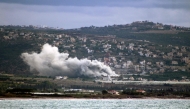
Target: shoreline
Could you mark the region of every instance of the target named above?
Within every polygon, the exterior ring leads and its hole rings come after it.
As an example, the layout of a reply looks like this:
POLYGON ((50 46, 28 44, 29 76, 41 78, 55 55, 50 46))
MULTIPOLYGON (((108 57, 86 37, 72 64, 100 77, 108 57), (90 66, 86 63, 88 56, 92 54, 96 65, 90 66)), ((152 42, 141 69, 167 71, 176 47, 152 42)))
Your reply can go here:
POLYGON ((45 99, 43 100, 48 99, 154 99, 152 100, 157 99, 189 99, 190 101, 190 97, 185 97, 181 98, 175 97, 143 97, 139 98, 133 97, 128 97, 124 98, 126 97, 120 98, 121 97, 116 98, 118 97, 113 98, 105 97, 107 98, 103 97, 98 97, 92 98, 94 97, 89 98, 81 97, 82 98, 72 97, 0 97, 0 100, 17 100, 18 99, 19 100, 24 99, 22 100, 27 99, 32 99, 30 100, 37 99, 45 99))
POLYGON ((190 99, 190 97, 189 96, 181 95, 158 95, 160 96, 156 95, 144 94, 138 93, 134 95, 135 94, 118 94, 120 95, 112 94, 79 94, 75 93, 71 94, 48 94, 50 95, 44 94, 39 94, 23 93, 5 93, 1 95, 0 96, 0 100, 3 99, 190 99))

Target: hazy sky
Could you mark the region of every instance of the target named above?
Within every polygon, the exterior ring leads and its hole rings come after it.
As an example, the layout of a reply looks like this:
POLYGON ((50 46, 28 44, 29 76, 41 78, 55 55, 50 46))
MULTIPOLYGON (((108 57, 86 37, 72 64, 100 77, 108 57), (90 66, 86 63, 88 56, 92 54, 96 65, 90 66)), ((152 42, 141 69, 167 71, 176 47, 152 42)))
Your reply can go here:
POLYGON ((124 24, 131 23, 134 21, 142 21, 146 20, 156 22, 167 24, 190 27, 190 0, 0 0, 0 25, 45 25, 51 27, 56 27, 68 29, 69 28, 77 28, 81 27, 94 25, 95 26, 101 26, 117 24, 124 24))

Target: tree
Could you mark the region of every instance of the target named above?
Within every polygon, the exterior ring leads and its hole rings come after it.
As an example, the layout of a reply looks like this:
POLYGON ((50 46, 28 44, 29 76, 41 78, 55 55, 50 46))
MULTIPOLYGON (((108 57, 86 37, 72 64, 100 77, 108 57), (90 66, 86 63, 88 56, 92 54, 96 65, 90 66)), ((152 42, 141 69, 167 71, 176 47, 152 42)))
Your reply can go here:
POLYGON ((104 95, 109 93, 108 92, 107 90, 102 90, 102 94, 104 95))

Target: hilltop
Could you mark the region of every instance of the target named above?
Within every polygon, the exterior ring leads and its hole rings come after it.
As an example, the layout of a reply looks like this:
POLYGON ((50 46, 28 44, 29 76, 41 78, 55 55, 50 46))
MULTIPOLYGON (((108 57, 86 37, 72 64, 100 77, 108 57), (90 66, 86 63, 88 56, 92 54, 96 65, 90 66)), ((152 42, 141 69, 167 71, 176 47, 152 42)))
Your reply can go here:
POLYGON ((74 29, 68 30, 75 33, 76 34, 82 34, 95 35, 102 36, 113 35, 117 37, 129 39, 142 40, 148 40, 156 43, 165 44, 169 44, 189 46, 190 44, 190 43, 188 43, 190 40, 189 36, 190 28, 188 27, 184 27, 172 25, 169 25, 160 23, 156 23, 148 21, 137 21, 130 24, 116 25, 110 25, 102 27, 97 27, 93 26, 87 27, 82 27, 78 29, 74 29))

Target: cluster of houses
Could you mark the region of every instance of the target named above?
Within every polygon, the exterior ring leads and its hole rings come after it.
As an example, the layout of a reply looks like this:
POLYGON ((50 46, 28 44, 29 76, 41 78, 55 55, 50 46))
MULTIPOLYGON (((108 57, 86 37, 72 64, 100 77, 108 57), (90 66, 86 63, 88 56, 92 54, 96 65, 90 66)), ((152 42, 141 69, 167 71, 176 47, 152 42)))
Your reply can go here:
MULTIPOLYGON (((0 28, 0 33, 4 34, 2 40, 11 42, 12 41, 20 40, 29 41, 27 40, 34 41, 33 46, 37 45, 38 47, 42 47, 45 42, 58 47, 60 52, 68 53, 72 56, 75 56, 79 58, 87 58, 91 60, 95 59, 102 62, 107 65, 111 67, 117 73, 121 75, 127 75, 138 74, 143 75, 148 74, 163 73, 167 71, 173 71, 171 72, 179 71, 183 71, 190 72, 190 47, 186 46, 178 46, 168 45, 166 46, 153 43, 146 40, 136 40, 120 39, 114 36, 115 35, 100 36, 88 37, 87 35, 67 34, 49 33, 41 32, 35 32, 19 31, 12 29, 7 30, 3 28, 0 28)), ((57 78, 61 78, 65 79, 66 77, 55 77, 57 78)), ((128 79, 133 80, 130 76, 128 79)), ((143 80, 141 77, 139 80, 143 80)))

